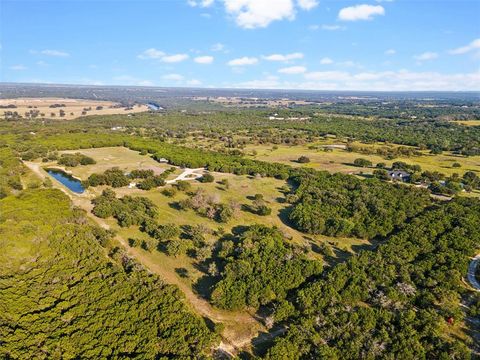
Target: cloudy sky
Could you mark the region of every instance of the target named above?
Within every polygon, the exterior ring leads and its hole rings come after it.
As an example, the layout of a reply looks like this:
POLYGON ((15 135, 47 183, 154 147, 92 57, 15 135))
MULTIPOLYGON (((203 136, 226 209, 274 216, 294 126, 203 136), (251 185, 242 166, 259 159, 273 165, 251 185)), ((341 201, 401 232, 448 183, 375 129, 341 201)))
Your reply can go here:
POLYGON ((316 0, 152 0, 148 1, 118 0, 66 0, 48 1, 0 0, 0 81, 113 85, 268 88, 344 90, 480 90, 480 0, 372 0, 368 1, 316 0))

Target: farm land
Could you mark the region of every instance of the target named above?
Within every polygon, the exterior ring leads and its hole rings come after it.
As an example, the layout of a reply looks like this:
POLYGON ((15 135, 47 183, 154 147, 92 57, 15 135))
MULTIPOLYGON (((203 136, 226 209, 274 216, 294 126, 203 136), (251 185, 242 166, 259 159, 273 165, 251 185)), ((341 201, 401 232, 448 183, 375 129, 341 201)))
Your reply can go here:
POLYGON ((137 104, 131 107, 127 107, 115 102, 109 101, 86 100, 80 99, 50 98, 18 98, 16 99, 0 99, 0 116, 3 118, 12 118, 13 115, 9 115, 9 113, 15 113, 24 118, 38 118, 61 119, 70 120, 84 116, 91 115, 131 114, 148 111, 148 106, 137 104))

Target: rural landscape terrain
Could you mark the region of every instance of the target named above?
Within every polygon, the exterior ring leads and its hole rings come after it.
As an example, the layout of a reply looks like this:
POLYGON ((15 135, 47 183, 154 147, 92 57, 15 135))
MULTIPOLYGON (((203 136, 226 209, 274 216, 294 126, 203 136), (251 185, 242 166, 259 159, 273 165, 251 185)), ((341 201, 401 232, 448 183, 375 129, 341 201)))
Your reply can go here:
POLYGON ((464 0, 157 0, 0 0, 0 360, 480 360, 480 1, 464 0))
MULTIPOLYGON (((388 118, 378 106, 382 93, 372 99, 322 100, 280 104, 276 102, 255 108, 233 107, 185 93, 180 101, 124 99, 124 105, 142 112, 76 114, 64 122, 55 117, 7 116, 0 120, 1 172, 0 194, 1 300, 2 307, 1 352, 7 358, 195 357, 291 359, 296 358, 373 358, 387 356, 410 358, 469 358, 479 352, 480 271, 474 258, 480 249, 480 104, 478 98, 418 100, 393 99, 388 102, 409 115, 388 118)), ((29 87, 19 86, 14 95, 9 85, 2 89, 3 104, 40 104, 43 99, 24 97, 29 87)), ((91 100, 56 98, 55 103, 86 104, 91 100)), ((272 96, 258 91, 256 98, 272 96)))

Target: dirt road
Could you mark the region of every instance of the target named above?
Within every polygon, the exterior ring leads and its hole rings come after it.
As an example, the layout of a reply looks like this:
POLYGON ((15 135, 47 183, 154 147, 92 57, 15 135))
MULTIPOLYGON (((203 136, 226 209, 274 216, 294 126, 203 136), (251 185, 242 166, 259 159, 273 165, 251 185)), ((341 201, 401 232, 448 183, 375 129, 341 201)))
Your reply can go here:
POLYGON ((480 263, 480 254, 479 254, 474 258, 473 258, 469 265, 467 276, 468 281, 475 290, 480 291, 480 284, 475 275, 478 267, 480 263))

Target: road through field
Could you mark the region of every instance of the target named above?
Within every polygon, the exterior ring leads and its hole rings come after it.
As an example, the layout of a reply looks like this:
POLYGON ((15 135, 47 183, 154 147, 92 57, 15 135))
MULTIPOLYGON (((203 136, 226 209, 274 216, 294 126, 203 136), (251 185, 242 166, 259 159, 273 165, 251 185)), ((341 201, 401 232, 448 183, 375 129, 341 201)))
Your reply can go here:
POLYGON ((467 278, 472 287, 476 289, 478 291, 480 291, 480 283, 477 279, 476 276, 476 272, 478 267, 480 263, 480 254, 479 254, 474 258, 473 258, 469 265, 467 276, 467 278))

